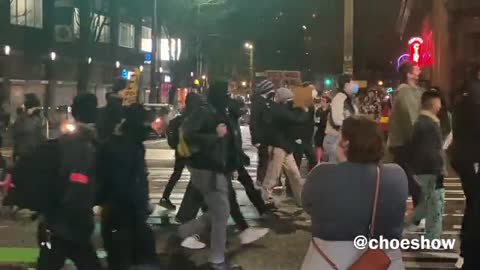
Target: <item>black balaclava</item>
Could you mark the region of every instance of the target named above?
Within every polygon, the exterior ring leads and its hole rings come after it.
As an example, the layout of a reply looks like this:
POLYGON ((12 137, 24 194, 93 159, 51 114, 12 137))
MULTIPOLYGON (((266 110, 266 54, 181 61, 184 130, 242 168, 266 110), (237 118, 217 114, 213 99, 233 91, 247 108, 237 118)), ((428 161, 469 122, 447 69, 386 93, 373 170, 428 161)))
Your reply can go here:
POLYGON ((218 81, 212 84, 209 89, 208 96, 208 103, 212 105, 217 111, 218 112, 224 114, 226 110, 228 103, 229 98, 228 95, 228 82, 218 81))

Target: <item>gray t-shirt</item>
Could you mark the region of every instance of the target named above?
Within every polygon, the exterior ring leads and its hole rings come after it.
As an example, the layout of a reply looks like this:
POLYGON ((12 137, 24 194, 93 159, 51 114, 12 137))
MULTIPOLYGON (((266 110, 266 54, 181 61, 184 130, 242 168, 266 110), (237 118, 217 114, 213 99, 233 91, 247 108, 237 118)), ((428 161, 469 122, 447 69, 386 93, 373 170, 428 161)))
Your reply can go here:
MULTIPOLYGON (((367 236, 369 231, 368 227, 371 218, 376 184, 376 166, 372 164, 361 164, 347 162, 338 164, 322 164, 313 169, 307 178, 302 197, 304 208, 312 217, 312 236, 328 241, 353 241, 356 236, 361 235, 367 236)), ((381 235, 387 239, 400 239, 402 235, 404 216, 406 209, 406 202, 408 195, 408 187, 406 175, 402 168, 394 164, 380 165, 380 189, 375 228, 375 237, 381 235)))

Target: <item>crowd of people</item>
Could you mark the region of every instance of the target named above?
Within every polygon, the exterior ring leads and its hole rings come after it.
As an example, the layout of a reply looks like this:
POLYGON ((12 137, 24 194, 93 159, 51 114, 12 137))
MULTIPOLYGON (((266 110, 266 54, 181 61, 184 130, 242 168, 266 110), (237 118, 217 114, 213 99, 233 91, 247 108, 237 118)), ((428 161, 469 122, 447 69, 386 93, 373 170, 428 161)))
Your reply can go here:
MULTIPOLYGON (((444 206, 443 180, 447 175, 446 165, 449 160, 461 179, 467 201, 461 235, 463 270, 480 269, 479 262, 475 258, 476 244, 480 237, 478 226, 480 219, 479 203, 480 123, 480 69, 455 99, 452 122, 441 92, 434 88, 426 90, 419 86, 420 67, 405 62, 400 68, 403 82, 390 100, 371 90, 358 104, 359 87, 348 74, 339 76, 335 95, 319 95, 319 104, 295 105, 293 91, 287 88, 276 88, 270 80, 258 82, 252 102, 250 126, 252 144, 258 151, 257 178, 254 182, 245 167, 251 163, 244 151, 239 121, 244 104, 239 100, 231 98, 228 92, 228 83, 219 81, 212 84, 206 96, 190 93, 181 114, 171 121, 167 131, 169 144, 175 151, 174 171, 158 204, 170 210, 177 209, 169 198, 185 167, 189 170, 191 178, 176 218, 180 225, 174 237, 183 248, 202 249, 210 246, 208 269, 220 270, 237 269, 226 260, 227 225, 230 215, 235 222, 241 244, 247 244, 257 241, 269 233, 269 229, 249 226, 241 212, 232 182, 235 174, 261 218, 272 217, 281 206, 273 192, 285 173, 286 194, 311 217, 312 238, 301 269, 358 269, 358 265, 368 262, 369 269, 404 269, 401 250, 385 250, 375 254, 355 249, 353 243, 356 236, 363 235, 371 238, 402 239, 404 230, 417 230, 424 220, 427 239, 441 238, 444 206), (405 219, 409 194, 413 197, 414 211, 405 219), (304 156, 307 161, 308 176, 304 180, 301 171, 304 156), (393 156, 394 164, 383 163, 388 150, 393 156), (201 239, 206 232, 209 239, 201 239)), ((22 178, 32 179, 39 168, 29 164, 43 153, 58 153, 58 163, 51 163, 60 184, 54 185, 58 192, 44 203, 29 207, 39 212, 38 240, 40 251, 37 270, 60 270, 66 258, 73 260, 79 270, 103 269, 90 239, 94 228, 93 206, 101 206, 101 232, 109 269, 159 269, 154 235, 146 221, 151 212, 144 142, 151 131, 157 128, 141 105, 122 106, 122 100, 126 82, 119 80, 108 95, 106 108, 97 109, 97 98, 91 94, 81 94, 75 98, 72 107, 76 127, 49 143, 43 135, 39 101, 32 95, 26 99, 24 112, 15 125, 15 161, 12 190, 7 197, 12 204, 29 205, 22 196, 22 178)))

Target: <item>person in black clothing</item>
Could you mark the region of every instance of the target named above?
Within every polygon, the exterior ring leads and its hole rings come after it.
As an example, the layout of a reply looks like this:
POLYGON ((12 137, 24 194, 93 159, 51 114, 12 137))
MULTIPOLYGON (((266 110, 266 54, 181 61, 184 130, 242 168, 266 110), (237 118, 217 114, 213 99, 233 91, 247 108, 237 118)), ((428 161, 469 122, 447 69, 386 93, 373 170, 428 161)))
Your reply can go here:
POLYGON ((307 159, 308 163, 308 170, 310 171, 317 163, 312 141, 313 139, 315 123, 314 121, 315 111, 313 106, 308 109, 307 115, 308 113, 308 121, 298 127, 298 138, 296 141, 296 148, 294 152, 294 157, 298 167, 302 167, 301 166, 302 161, 304 154, 307 159))
POLYGON ((100 190, 100 202, 102 206, 102 235, 105 249, 108 255, 107 259, 109 269, 114 270, 130 269, 135 266, 139 269, 158 269, 159 265, 155 247, 155 239, 152 231, 146 222, 149 214, 149 201, 147 171, 145 160, 145 148, 143 144, 151 130, 151 119, 147 119, 147 113, 141 105, 135 104, 126 108, 124 112, 125 117, 118 126, 117 133, 113 134, 101 147, 99 155, 98 173, 102 183, 100 190))
POLYGON ((122 94, 127 86, 127 80, 123 79, 119 79, 115 81, 112 92, 107 93, 106 96, 107 105, 104 107, 99 109, 98 116, 97 126, 98 138, 99 142, 103 142, 107 141, 110 136, 115 132, 116 125, 118 125, 123 117, 122 94))
POLYGON ((460 178, 466 199, 466 204, 460 237, 461 239, 461 254, 464 259, 463 270, 469 270, 480 269, 480 262, 478 259, 478 244, 480 240, 480 230, 477 228, 480 223, 480 174, 479 170, 480 158, 480 72, 480 68, 476 68, 470 81, 460 94, 456 101, 453 114, 453 135, 452 164, 460 178))
MULTIPOLYGON (((171 202, 169 198, 174 187, 178 181, 181 177, 183 171, 186 165, 187 160, 179 155, 177 150, 175 147, 175 157, 174 170, 165 188, 162 198, 159 202, 159 205, 166 208, 170 210, 175 210, 176 206, 171 202)), ((200 105, 201 99, 200 95, 193 93, 189 93, 186 98, 184 112, 179 116, 170 121, 170 125, 172 125, 172 128, 178 129, 182 123, 183 119, 192 113, 200 105)), ((172 132, 171 136, 177 136, 177 138, 169 138, 169 140, 173 140, 172 147, 178 145, 178 130, 172 132)))
POLYGON ((253 98, 251 109, 250 128, 252 144, 258 149, 257 183, 262 184, 265 177, 268 164, 268 146, 266 141, 265 118, 265 112, 271 104, 275 95, 275 87, 273 83, 267 79, 257 84, 254 97, 253 98))
POLYGON ((328 117, 331 111, 330 108, 331 99, 327 96, 322 96, 320 99, 320 106, 315 113, 315 124, 317 129, 314 138, 314 143, 317 150, 317 162, 320 163, 322 159, 323 151, 323 143, 325 136, 325 131, 328 120, 328 117))
POLYGON ((71 259, 79 270, 97 270, 102 269, 94 247, 91 242, 91 237, 94 227, 94 221, 92 211, 94 206, 96 181, 95 176, 95 131, 92 127, 92 123, 95 123, 95 114, 97 103, 96 97, 91 94, 85 94, 76 97, 72 108, 72 113, 76 121, 76 133, 62 135, 59 139, 62 158, 61 162, 60 175, 64 192, 60 197, 57 204, 45 213, 42 213, 42 220, 39 224, 38 235, 37 235, 40 248, 40 253, 37 264, 37 270, 60 270, 64 265, 66 258, 71 259))

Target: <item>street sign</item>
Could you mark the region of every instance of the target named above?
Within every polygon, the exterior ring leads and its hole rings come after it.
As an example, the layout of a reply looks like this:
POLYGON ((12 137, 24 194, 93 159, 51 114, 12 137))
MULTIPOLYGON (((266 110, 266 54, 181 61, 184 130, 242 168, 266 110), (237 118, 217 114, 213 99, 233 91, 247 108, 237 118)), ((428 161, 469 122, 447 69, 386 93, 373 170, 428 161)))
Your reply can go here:
POLYGON ((123 79, 129 79, 129 73, 127 69, 122 69, 122 75, 121 75, 123 79))
POLYGON ((144 64, 151 64, 152 62, 152 54, 150 53, 146 53, 144 57, 144 64))
POLYGON ((130 75, 130 79, 127 86, 127 89, 125 90, 123 104, 127 106, 133 104, 137 102, 138 89, 138 85, 141 73, 139 68, 136 68, 134 73, 130 75))

